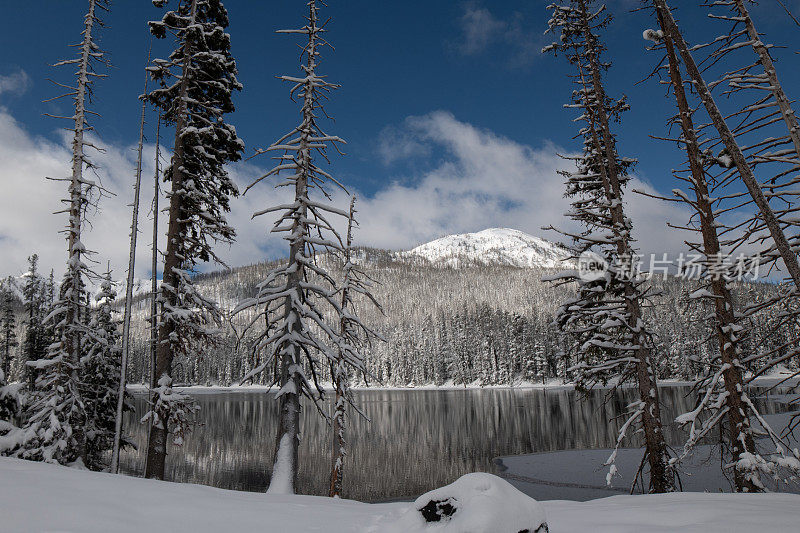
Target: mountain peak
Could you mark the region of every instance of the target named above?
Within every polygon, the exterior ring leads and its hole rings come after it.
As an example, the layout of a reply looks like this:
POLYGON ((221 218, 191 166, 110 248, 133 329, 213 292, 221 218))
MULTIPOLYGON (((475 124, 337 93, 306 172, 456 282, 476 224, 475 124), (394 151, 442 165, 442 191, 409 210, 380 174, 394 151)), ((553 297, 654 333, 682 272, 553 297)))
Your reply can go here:
POLYGON ((425 259, 433 263, 457 267, 466 264, 495 264, 529 268, 533 267, 548 268, 558 268, 564 266, 564 260, 569 257, 569 253, 562 245, 539 238, 511 228, 489 228, 479 232, 451 235, 423 244, 399 255, 406 257, 425 259))

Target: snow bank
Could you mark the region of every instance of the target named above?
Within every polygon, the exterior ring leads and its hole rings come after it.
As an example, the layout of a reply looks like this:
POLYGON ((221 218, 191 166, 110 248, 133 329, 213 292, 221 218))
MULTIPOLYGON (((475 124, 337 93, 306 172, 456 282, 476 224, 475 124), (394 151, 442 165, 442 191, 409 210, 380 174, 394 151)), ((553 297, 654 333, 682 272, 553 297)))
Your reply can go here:
POLYGON ((224 490, 201 485, 170 483, 118 475, 76 470, 59 466, 0 457, 0 532, 5 533, 140 533, 144 532, 161 533, 232 533, 256 531, 264 533, 323 531, 327 533, 350 533, 363 532, 374 523, 376 510, 373 506, 352 501, 308 496, 283 496, 224 490))
POLYGON ((387 533, 406 533, 412 531, 420 531, 442 533, 515 533, 526 531, 533 533, 544 533, 548 531, 544 511, 539 503, 519 491, 506 481, 494 475, 485 473, 471 473, 463 476, 450 485, 431 491, 421 496, 408 508, 397 517, 387 517, 378 530, 387 533))
MULTIPOLYGON (((416 503, 364 504, 346 500, 307 496, 283 496, 223 490, 205 486, 164 482, 71 469, 55 465, 0 458, 0 532, 5 533, 71 532, 78 533, 139 533, 143 532, 204 533, 259 531, 264 533, 309 532, 340 533, 385 533, 417 513, 416 503)), ((648 532, 719 533, 796 531, 800 496, 785 494, 727 494, 681 493, 662 495, 618 496, 585 502, 563 501, 534 502, 525 499, 525 511, 520 511, 521 496, 492 483, 489 490, 508 498, 498 509, 518 517, 524 513, 533 518, 544 509, 551 532, 632 533, 648 532)), ((402 533, 478 533, 482 531, 503 533, 499 526, 506 518, 502 517, 487 530, 476 524, 459 522, 424 524, 408 523, 402 533)), ((468 475, 450 486, 428 493, 446 497, 458 496, 471 503, 475 514, 480 515, 480 476, 468 475)))

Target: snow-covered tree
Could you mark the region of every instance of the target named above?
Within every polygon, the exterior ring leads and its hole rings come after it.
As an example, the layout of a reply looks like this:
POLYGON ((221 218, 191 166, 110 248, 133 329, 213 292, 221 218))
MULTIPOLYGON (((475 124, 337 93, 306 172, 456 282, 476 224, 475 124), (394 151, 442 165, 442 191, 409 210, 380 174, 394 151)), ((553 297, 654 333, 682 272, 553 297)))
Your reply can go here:
MULTIPOLYGON (((693 55, 692 50, 686 42, 668 5, 665 0, 653 0, 653 5, 658 12, 661 32, 672 41, 699 99, 706 111, 724 149, 716 158, 721 165, 736 169, 736 175, 744 185, 758 212, 758 217, 754 218, 755 226, 749 228, 747 235, 761 241, 765 239, 760 237, 760 233, 766 233, 770 241, 767 247, 767 258, 781 259, 795 287, 800 287, 800 264, 793 246, 794 239, 787 238, 786 227, 795 216, 791 214, 795 209, 792 202, 788 210, 776 210, 768 201, 775 196, 775 191, 766 194, 754 171, 754 166, 737 140, 737 128, 729 127, 726 116, 717 104, 711 91, 713 86, 707 82, 693 55)), ((734 86, 743 84, 761 84, 770 91, 768 98, 774 97, 778 92, 770 79, 775 75, 774 66, 771 73, 750 76, 747 68, 723 75, 722 81, 732 81, 734 86)), ((771 106, 765 101, 760 101, 730 116, 739 121, 739 127, 750 131, 763 125, 760 118, 750 116, 771 106)), ((711 43, 718 43, 717 54, 740 48, 733 40, 743 33, 732 30, 731 34, 721 39, 714 39, 711 43)), ((767 138, 767 151, 779 145, 784 141, 767 138)), ((785 119, 786 113, 781 106, 781 98, 771 104, 779 107, 777 114, 785 119)), ((756 143, 748 148, 756 148, 756 160, 764 143, 756 143)), ((752 39, 744 44, 753 46, 752 39)), ((759 62, 765 60, 759 55, 759 62)))
MULTIPOLYGON (((703 322, 711 324, 718 344, 719 356, 703 366, 703 375, 696 385, 700 402, 693 412, 682 415, 680 420, 691 425, 690 437, 685 448, 688 453, 704 436, 721 424, 725 426, 724 436, 735 465, 741 458, 755 456, 755 440, 748 412, 749 401, 744 386, 743 376, 740 313, 736 312, 727 274, 719 271, 718 265, 723 257, 723 244, 718 233, 729 229, 716 218, 720 200, 714 200, 717 183, 712 181, 710 187, 707 169, 717 163, 702 153, 700 138, 693 119, 694 110, 689 101, 678 58, 671 39, 651 30, 650 39, 665 50, 670 83, 678 111, 670 122, 679 124, 681 135, 676 141, 686 152, 687 168, 675 173, 676 177, 687 184, 693 194, 691 198, 679 189, 674 189, 675 199, 686 204, 695 212, 686 227, 699 234, 700 239, 686 240, 693 253, 697 253, 697 274, 702 280, 702 286, 688 294, 690 301, 704 300, 713 311, 702 317, 703 322)), ((734 480, 737 491, 757 491, 758 480, 753 481, 747 473, 734 468, 734 480)))
MULTIPOLYGON (((800 181, 796 171, 800 168, 800 127, 793 108, 793 104, 778 76, 778 67, 772 58, 774 46, 757 29, 746 2, 738 0, 707 3, 708 17, 725 27, 724 33, 713 38, 709 44, 691 47, 694 54, 707 53, 700 63, 725 65, 720 72, 713 72, 718 78, 708 84, 710 91, 720 93, 719 101, 734 103, 733 111, 727 110, 725 118, 747 164, 757 179, 766 201, 795 255, 800 251, 800 225, 797 186, 800 181)), ((785 267, 792 278, 781 285, 782 289, 771 301, 748 307, 746 314, 760 313, 774 305, 781 317, 756 340, 756 345, 763 348, 748 356, 744 362, 759 374, 769 372, 771 368, 795 357, 800 351, 796 337, 787 340, 791 342, 776 345, 769 340, 782 337, 785 330, 791 330, 800 318, 793 310, 797 308, 798 290, 796 277, 792 275, 793 265, 784 260, 781 243, 774 239, 756 198, 746 201, 751 195, 728 185, 725 196, 740 198, 739 209, 746 208, 752 215, 739 223, 743 229, 737 239, 737 246, 757 250, 756 257, 762 266, 772 271, 785 267)), ((718 181, 738 184, 739 168, 731 162, 718 173, 718 181)), ((712 150, 725 142, 721 134, 709 146, 712 150)), ((705 69, 703 75, 711 74, 705 69)))
MULTIPOLYGON (((59 296, 52 311, 46 320, 53 322, 57 340, 50 345, 45 358, 26 363, 35 370, 36 378, 35 385, 31 393, 32 398, 27 408, 25 432, 26 440, 15 455, 25 459, 63 464, 69 464, 83 461, 86 453, 86 440, 87 416, 80 386, 80 360, 70 357, 67 331, 74 325, 69 321, 68 304, 74 297, 73 293, 78 292, 82 314, 86 307, 85 300, 86 291, 82 283, 76 286, 69 278, 69 269, 61 286, 59 296)), ((82 344, 86 342, 89 325, 84 325, 82 316, 80 329, 82 344)))
MULTIPOLYGON (((663 432, 654 364, 654 344, 643 314, 644 293, 636 272, 631 222, 624 212, 622 192, 629 180, 628 170, 634 162, 619 155, 610 125, 628 107, 624 99, 614 100, 606 94, 601 77, 611 65, 601 58, 604 48, 597 33, 610 24, 611 18, 604 7, 587 0, 573 0, 564 4, 548 6, 553 11, 548 30, 558 34, 559 40, 544 49, 563 54, 576 69, 573 103, 566 107, 580 109, 582 122, 583 154, 573 159, 578 169, 561 173, 566 177, 567 196, 573 199, 567 216, 582 226, 581 232, 564 233, 572 238, 574 257, 594 258, 608 267, 597 276, 580 277, 578 271, 566 272, 554 278, 560 283, 577 283, 577 296, 563 304, 557 316, 557 325, 576 339, 573 349, 577 362, 572 368, 578 388, 587 389, 598 383, 618 385, 631 380, 638 386, 639 400, 630 406, 630 412, 620 431, 617 446, 621 444, 631 426, 637 423, 643 432, 646 460, 649 466, 650 492, 667 492, 675 489, 674 474, 663 432)), ((615 471, 616 451, 609 458, 609 483, 615 471)))
MULTIPOLYGON (((171 164, 166 170, 164 180, 170 182, 167 245, 164 256, 163 279, 159 296, 160 318, 155 376, 159 388, 156 408, 162 410, 150 417, 163 421, 172 420, 172 410, 185 411, 187 407, 171 403, 187 399, 171 393, 173 380, 172 364, 175 356, 186 352, 190 346, 208 338, 211 332, 209 326, 220 321, 221 315, 215 303, 198 292, 192 279, 197 263, 218 259, 212 250, 216 242, 231 243, 236 234, 225 218, 225 213, 230 210, 230 198, 239 193, 224 167, 226 163, 239 160, 244 146, 233 126, 224 121, 224 115, 234 111, 231 93, 242 88, 237 79, 236 63, 230 52, 230 35, 224 31, 229 22, 226 9, 220 0, 178 1, 177 9, 166 12, 161 21, 150 22, 151 33, 157 38, 165 38, 168 33, 174 35, 177 46, 167 59, 156 59, 148 70, 161 87, 148 94, 148 99, 159 108, 165 122, 175 126, 175 139, 171 164)), ((154 423, 150 433, 146 476, 163 479, 168 426, 154 423)), ((164 0, 154 0, 154 6, 163 7, 170 2, 164 0)))
POLYGON ((10 384, 4 372, 0 368, 0 456, 7 455, 18 448, 20 443, 23 439, 23 432, 19 427, 23 414, 22 384, 10 384))
MULTIPOLYGON (((727 224, 719 217, 732 209, 741 208, 741 194, 725 193, 732 180, 725 178, 729 171, 723 167, 721 178, 714 169, 727 166, 720 163, 720 158, 711 156, 716 138, 702 138, 701 129, 714 132, 716 128, 695 125, 694 117, 697 104, 690 102, 686 84, 681 73, 681 64, 672 39, 674 34, 665 32, 664 12, 656 9, 660 30, 645 33, 665 53, 672 91, 677 103, 678 113, 671 121, 679 125, 681 134, 677 141, 687 154, 687 167, 675 173, 677 178, 688 184, 692 197, 678 189, 674 189, 675 199, 689 206, 695 213, 683 229, 695 231, 701 237, 686 241, 697 256, 694 267, 701 280, 701 285, 690 293, 689 300, 704 302, 712 311, 700 319, 712 326, 717 343, 717 355, 703 362, 701 374, 695 385, 698 395, 697 406, 678 417, 678 422, 688 426, 689 435, 683 451, 685 456, 706 437, 719 432, 722 442, 723 466, 731 473, 736 491, 751 492, 764 490, 764 478, 779 477, 783 466, 790 471, 800 466, 787 443, 764 420, 748 393, 746 378, 746 340, 753 334, 749 319, 754 309, 735 305, 730 283, 735 265, 725 259, 748 238, 750 229, 741 231, 742 224, 727 224), (762 442, 757 439, 765 435, 774 446, 774 452, 766 452, 762 442)), ((750 109, 749 116, 758 111, 756 107, 750 109)), ((768 153, 761 152, 760 157, 770 157, 768 153)), ((730 43, 724 43, 723 49, 730 47, 730 43)))
POLYGON ((352 246, 354 226, 358 224, 355 219, 355 196, 351 196, 347 233, 343 257, 343 279, 341 283, 341 313, 339 321, 339 333, 342 343, 338 348, 336 359, 331 362, 331 377, 335 392, 332 420, 333 437, 329 497, 341 497, 343 467, 346 451, 347 404, 353 405, 352 397, 349 386, 349 368, 359 369, 363 372, 365 365, 362 346, 378 336, 373 330, 365 326, 357 315, 357 299, 366 300, 380 309, 380 305, 371 293, 372 281, 354 259, 352 246))
MULTIPOLYGON (((41 297, 43 281, 38 273, 38 255, 34 254, 28 258, 29 268, 25 275, 25 283, 23 287, 23 292, 25 311, 25 332, 22 349, 24 362, 37 361, 45 356, 47 346, 45 339, 43 319, 48 310, 44 309, 41 297)), ((26 377, 30 388, 33 388, 35 380, 35 372, 33 368, 26 367, 26 377)))
MULTIPOLYGON (((87 418, 86 445, 85 463, 88 468, 96 470, 103 470, 108 466, 106 456, 113 446, 121 369, 119 324, 113 307, 116 296, 109 272, 102 283, 100 292, 96 297, 96 305, 92 310, 92 316, 89 326, 92 334, 86 340, 81 361, 81 382, 80 387, 87 418)), ((126 399, 123 395, 123 406, 126 399)))
POLYGON ((6 376, 10 376, 11 362, 13 355, 13 350, 19 345, 16 334, 16 326, 15 309, 16 298, 9 288, 0 290, 0 359, 0 371, 6 376))
POLYGON ((49 346, 45 357, 28 363, 37 373, 26 431, 27 441, 16 454, 25 458, 65 464, 83 460, 86 453, 86 413, 80 390, 80 361, 84 340, 91 335, 86 319, 89 313, 85 287, 89 270, 83 259, 87 251, 80 238, 87 206, 97 203, 90 193, 99 186, 85 176, 85 169, 93 167, 86 154, 86 149, 93 146, 86 136, 91 129, 87 107, 92 95, 94 80, 105 75, 97 73, 94 67, 107 64, 103 52, 96 42, 95 33, 97 26, 102 26, 99 12, 108 10, 108 2, 104 0, 89 0, 77 57, 59 62, 56 66, 76 66, 74 87, 59 83, 67 92, 55 98, 70 97, 74 105, 74 115, 65 118, 73 121, 72 138, 72 175, 67 180, 69 197, 63 201, 67 207, 62 211, 68 215, 67 234, 68 249, 67 270, 61 285, 58 299, 45 321, 50 321, 56 337, 49 346))
MULTIPOLYGON (((318 116, 325 116, 322 107, 328 93, 338 87, 318 73, 319 49, 328 43, 322 38, 325 31, 318 18, 319 8, 315 0, 309 0, 305 27, 279 32, 305 35, 300 76, 283 76, 279 79, 292 83, 291 98, 298 97, 301 104, 301 122, 263 152, 278 151, 278 164, 248 187, 252 187, 267 178, 286 172, 287 177, 277 185, 294 190, 293 201, 257 212, 254 216, 278 212, 280 216, 271 231, 284 234, 289 246, 288 261, 274 269, 258 287, 258 296, 242 303, 236 310, 259 309, 249 327, 267 327, 258 335, 255 350, 269 353, 267 359, 248 373, 247 379, 275 365, 274 380, 280 387, 277 397, 281 405, 273 469, 269 490, 273 493, 294 493, 297 479, 297 453, 300 435, 301 395, 310 398, 323 413, 318 402, 323 393, 319 380, 320 355, 328 362, 336 361, 338 349, 349 353, 353 348, 343 340, 329 313, 338 318, 343 313, 337 298, 337 283, 323 265, 324 252, 341 253, 344 245, 331 219, 339 216, 347 218, 349 213, 331 206, 329 187, 344 187, 320 166, 318 159, 328 160, 327 149, 332 146, 337 149, 342 140, 323 131, 318 124, 318 116)), ((345 356, 347 362, 361 368, 358 359, 345 356)))

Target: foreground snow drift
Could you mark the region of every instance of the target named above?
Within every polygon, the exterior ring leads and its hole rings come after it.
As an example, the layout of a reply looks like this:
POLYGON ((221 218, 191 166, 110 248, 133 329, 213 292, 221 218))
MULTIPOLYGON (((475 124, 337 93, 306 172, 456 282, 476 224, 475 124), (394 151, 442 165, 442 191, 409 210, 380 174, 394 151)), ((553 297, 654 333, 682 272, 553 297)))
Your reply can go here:
MULTIPOLYGON (((0 530, 4 533, 70 532, 81 533, 131 533, 152 532, 196 533, 253 531, 266 532, 385 533, 390 527, 401 526, 404 533, 501 533, 497 527, 504 518, 484 529, 478 524, 457 523, 455 513, 451 522, 408 522, 417 508, 413 503, 370 504, 310 496, 280 496, 224 490, 198 485, 169 483, 71 469, 52 465, 0 458, 0 530)), ((796 531, 800 496, 784 494, 739 495, 735 494, 682 493, 666 495, 618 496, 585 502, 557 501, 541 502, 551 532, 632 533, 688 532, 729 533, 758 531, 762 533, 796 531)), ((460 482, 431 493, 470 500, 479 509, 477 477, 467 476, 460 482)), ((518 495, 504 492, 514 515, 520 514, 518 495)), ((524 505, 528 512, 537 513, 538 504, 529 499, 524 505)))
POLYGON ((411 531, 435 531, 439 533, 483 532, 516 533, 523 531, 530 533, 544 533, 548 532, 544 511, 539 503, 522 493, 505 480, 488 473, 471 473, 463 476, 450 485, 431 491, 421 496, 397 518, 390 515, 383 520, 381 531, 387 533, 405 533, 411 531))

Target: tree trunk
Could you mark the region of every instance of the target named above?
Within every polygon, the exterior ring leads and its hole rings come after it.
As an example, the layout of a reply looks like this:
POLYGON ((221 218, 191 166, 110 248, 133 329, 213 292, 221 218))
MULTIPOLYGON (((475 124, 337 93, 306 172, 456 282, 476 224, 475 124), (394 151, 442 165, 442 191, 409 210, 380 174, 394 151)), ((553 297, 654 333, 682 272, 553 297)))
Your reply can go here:
MULTIPOLYGON (((69 274, 68 301, 64 329, 64 347, 69 363, 73 366, 70 379, 75 383, 79 383, 78 367, 81 356, 81 339, 78 331, 81 320, 81 311, 83 304, 81 300, 82 278, 81 256, 83 251, 83 246, 81 242, 82 214, 84 199, 84 184, 82 174, 84 163, 84 137, 86 121, 86 97, 89 80, 89 65, 90 59, 95 51, 92 44, 92 32, 95 19, 96 0, 89 0, 89 9, 85 19, 84 37, 81 52, 75 98, 75 126, 72 147, 72 176, 69 189, 70 198, 68 248, 68 268, 69 274)), ((86 454, 86 437, 84 433, 85 413, 76 413, 78 419, 72 420, 73 436, 78 448, 77 453, 82 460, 86 454)))
MULTIPOLYGON (((731 293, 724 278, 720 276, 716 276, 711 279, 711 287, 714 301, 716 322, 715 329, 720 351, 722 364, 728 367, 723 374, 727 394, 726 402, 729 420, 728 429, 732 455, 735 461, 745 452, 755 454, 755 446, 741 395, 745 388, 739 362, 738 342, 734 339, 736 322, 733 310, 733 302, 731 293)), ((685 92, 677 58, 672 40, 667 35, 665 39, 671 82, 674 90, 696 196, 696 204, 700 222, 704 253, 707 258, 721 257, 721 248, 717 232, 713 206, 709 200, 710 196, 702 164, 702 157, 692 118, 692 113, 685 92)), ((758 492, 759 488, 737 470, 734 470, 734 481, 737 492, 758 492)), ((663 28, 663 21, 659 12, 659 23, 663 28)))
POLYGON ((800 264, 791 248, 785 235, 760 186, 717 105, 714 100, 688 48, 665 0, 654 0, 657 10, 661 16, 663 32, 673 43, 677 49, 695 88, 727 150, 736 165, 739 174, 761 214, 761 217, 769 231, 776 247, 797 289, 800 285, 800 264))
MULTIPOLYGON (((164 319, 164 307, 174 308, 178 305, 177 292, 180 282, 177 272, 183 266, 179 251, 185 223, 182 219, 182 199, 184 150, 181 136, 187 119, 188 72, 191 59, 191 46, 187 35, 185 44, 180 93, 180 111, 176 117, 174 150, 171 167, 171 190, 165 259, 162 277, 161 297, 162 301, 161 308, 162 319, 159 325, 154 378, 157 385, 163 376, 172 381, 172 363, 177 342, 171 336, 176 333, 175 324, 171 319, 164 319)), ((161 413, 161 424, 152 426, 150 434, 145 477, 164 480, 167 435, 168 431, 167 422, 169 413, 161 413)), ((191 9, 191 23, 194 23, 196 16, 196 0, 192 0, 191 9)))
MULTIPOLYGON (((300 393, 301 384, 296 368, 300 363, 300 347, 295 340, 286 340, 281 348, 281 378, 280 415, 273 466, 273 470, 268 493, 291 494, 295 493, 297 478, 297 455, 299 441, 300 393)), ((310 171, 311 157, 308 140, 303 137, 298 152, 300 164, 295 185, 295 197, 301 205, 298 215, 293 223, 287 280, 287 290, 300 301, 304 301, 305 295, 301 285, 304 274, 304 266, 296 259, 305 255, 305 240, 308 234, 307 212, 308 178, 310 171)), ((302 318, 296 311, 292 296, 287 296, 285 302, 285 310, 284 322, 288 337, 293 337, 302 330, 302 318)), ((306 104, 303 109, 305 122, 310 120, 312 111, 306 104)))
MULTIPOLYGON (((646 452, 650 468, 650 479, 651 491, 657 493, 670 492, 675 490, 674 475, 668 464, 667 446, 663 434, 658 391, 655 376, 652 369, 651 352, 648 339, 642 329, 643 324, 641 307, 633 279, 628 279, 625 283, 625 301, 630 321, 628 325, 631 330, 637 333, 635 357, 638 361, 636 376, 640 400, 643 406, 642 419, 646 452)), ((614 140, 610 130, 608 118, 602 107, 606 99, 601 79, 601 68, 598 62, 596 51, 589 51, 587 55, 590 65, 592 86, 601 108, 590 124, 594 144, 598 153, 604 147, 607 166, 600 162, 599 166, 610 207, 612 222, 615 228, 618 257, 633 260, 633 251, 630 245, 630 231, 622 208, 622 194, 614 140), (598 123, 602 137, 602 145, 595 124, 598 123)), ((587 35, 587 44, 593 42, 588 37, 590 25, 586 5, 582 0, 580 4, 583 24, 587 35)))
MULTIPOLYGON (((130 344, 130 329, 133 291, 135 256, 138 233, 138 219, 142 166, 142 161, 146 107, 146 101, 143 97, 140 121, 140 128, 134 189, 134 198, 132 206, 132 217, 128 269, 126 281, 125 310, 124 308, 121 360, 121 369, 116 410, 115 431, 112 451, 111 468, 111 473, 118 473, 119 467, 119 454, 120 450, 127 371, 127 364, 130 344)), ((144 94, 147 94, 147 81, 148 75, 146 74, 144 89, 144 94)))

